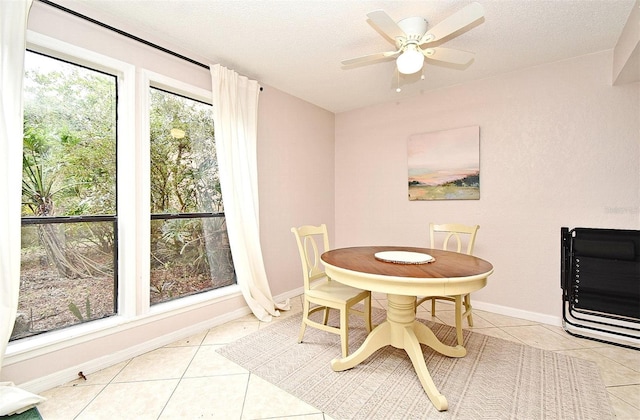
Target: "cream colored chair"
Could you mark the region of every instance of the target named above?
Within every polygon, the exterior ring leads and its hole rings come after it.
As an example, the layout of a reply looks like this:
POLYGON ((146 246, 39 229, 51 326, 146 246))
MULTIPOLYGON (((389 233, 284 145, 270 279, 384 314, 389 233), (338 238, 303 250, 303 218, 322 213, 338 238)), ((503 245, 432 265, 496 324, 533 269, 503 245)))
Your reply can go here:
POLYGON ((301 259, 304 285, 303 317, 298 342, 302 342, 306 325, 340 335, 341 339, 342 357, 346 357, 348 353, 348 335, 349 315, 353 313, 363 316, 367 331, 371 332, 371 296, 370 292, 351 287, 330 279, 325 273, 320 258, 321 254, 329 250, 329 242, 326 224, 318 226, 303 226, 291 229, 296 239, 301 259), (340 327, 334 327, 327 325, 330 309, 337 309, 340 313, 340 327), (322 323, 311 320, 308 316, 319 311, 324 311, 322 323), (353 306, 362 301, 365 307, 362 311, 354 310, 353 306), (319 250, 319 243, 322 247, 322 251, 319 250), (309 307, 312 303, 315 307, 309 307))
MULTIPOLYGON (((479 225, 470 226, 459 224, 436 224, 430 223, 430 242, 432 250, 439 248, 446 250, 461 252, 472 255, 479 225), (450 249, 450 241, 455 244, 450 249), (466 241, 466 247, 463 252, 463 245, 466 241), (437 245, 441 242, 441 246, 437 245)), ((464 294, 466 295, 425 297, 417 299, 416 308, 426 301, 431 299, 431 314, 435 317, 436 307, 436 302, 438 299, 451 301, 455 303, 455 320, 457 340, 459 345, 463 345, 462 320, 466 318, 469 326, 473 327, 472 308, 470 298, 470 294, 464 294)))

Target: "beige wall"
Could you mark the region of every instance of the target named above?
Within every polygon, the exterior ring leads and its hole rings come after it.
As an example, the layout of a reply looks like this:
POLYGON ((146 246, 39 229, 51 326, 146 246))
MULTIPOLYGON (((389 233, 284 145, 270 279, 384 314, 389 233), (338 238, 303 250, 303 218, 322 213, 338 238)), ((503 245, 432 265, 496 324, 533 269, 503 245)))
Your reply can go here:
POLYGON ((274 295, 279 295, 302 287, 301 267, 297 249, 291 227, 307 224, 327 224, 332 242, 334 222, 334 114, 267 86, 261 94, 258 130, 258 164, 261 242, 267 275, 274 295))
POLYGON ((603 52, 423 94, 414 98, 339 114, 336 118, 336 245, 383 244, 428 245, 428 222, 480 223, 476 253, 494 264, 495 270, 487 287, 475 294, 476 306, 555 323, 561 315, 560 265, 560 230, 562 226, 640 229, 640 152, 639 83, 611 87, 612 52, 603 52), (411 134, 471 126, 480 125, 481 197, 479 201, 407 201, 406 141, 411 134))

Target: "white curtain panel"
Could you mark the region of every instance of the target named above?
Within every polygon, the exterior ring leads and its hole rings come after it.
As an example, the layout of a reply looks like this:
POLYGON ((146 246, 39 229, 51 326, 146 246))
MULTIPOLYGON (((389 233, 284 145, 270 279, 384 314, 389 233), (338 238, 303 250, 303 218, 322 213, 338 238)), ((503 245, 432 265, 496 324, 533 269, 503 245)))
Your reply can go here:
POLYGON ((258 83, 220 65, 211 66, 214 125, 220 180, 230 245, 237 277, 237 282, 249 307, 260 321, 270 321, 272 316, 279 316, 279 310, 290 310, 289 301, 279 304, 274 302, 267 279, 260 242, 257 164, 257 123, 259 88, 258 83))
MULTIPOLYGON (((33 0, 0 0, 0 198, 0 275, 0 371, 2 367, 6 348, 12 332, 17 309, 20 278, 21 199, 23 120, 22 93, 27 17, 33 0)), ((17 388, 10 382, 0 382, 0 416, 21 412, 44 399, 17 388)))
POLYGON ((0 93, 0 198, 0 272, 0 370, 17 311, 20 276, 21 199, 23 120, 22 93, 27 17, 32 0, 20 0, 16 1, 0 1, 0 93))

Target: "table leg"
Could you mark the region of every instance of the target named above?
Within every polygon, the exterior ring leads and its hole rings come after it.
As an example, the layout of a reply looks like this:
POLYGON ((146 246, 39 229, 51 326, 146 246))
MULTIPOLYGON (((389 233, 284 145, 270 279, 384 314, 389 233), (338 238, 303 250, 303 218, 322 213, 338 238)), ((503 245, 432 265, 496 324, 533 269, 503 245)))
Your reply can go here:
POLYGON ((349 369, 357 365, 366 359, 377 350, 392 343, 389 341, 390 333, 389 335, 390 325, 387 320, 373 329, 361 346, 352 354, 342 359, 333 359, 331 362, 332 369, 337 372, 349 369))
POLYGON ((419 343, 427 345, 439 353, 451 357, 464 357, 466 354, 466 350, 462 345, 457 345, 454 347, 446 345, 439 340, 432 331, 432 330, 422 323, 416 320, 413 326, 413 331, 419 343))
POLYGON ((443 344, 427 326, 417 321, 415 315, 415 307, 416 297, 388 294, 388 301, 387 320, 374 329, 368 336, 359 349, 345 358, 332 360, 331 366, 334 371, 341 371, 349 369, 362 362, 377 350, 387 345, 391 345, 397 348, 403 349, 407 352, 419 378, 424 390, 438 411, 447 410, 448 406, 447 400, 437 389, 431 377, 426 365, 420 344, 425 344, 440 353, 450 357, 462 357, 466 355, 466 349, 459 345, 453 347, 443 344))
POLYGON ((412 328, 409 327, 405 329, 404 349, 409 356, 420 381, 427 395, 438 411, 443 411, 448 409, 448 403, 446 399, 438 390, 427 368, 420 344, 412 328))

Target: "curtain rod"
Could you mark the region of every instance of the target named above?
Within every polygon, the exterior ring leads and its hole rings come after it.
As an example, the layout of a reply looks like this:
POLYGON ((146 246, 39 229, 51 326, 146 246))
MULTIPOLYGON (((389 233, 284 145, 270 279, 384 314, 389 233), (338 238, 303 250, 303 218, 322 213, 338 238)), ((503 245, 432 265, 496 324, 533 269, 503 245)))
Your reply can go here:
MULTIPOLYGON (((38 0, 40 2, 72 15, 80 18, 104 28, 136 41, 178 58, 206 69, 210 71, 210 66, 207 65, 156 44, 119 29, 70 9, 49 0, 38 0)), ((258 90, 263 91, 263 87, 261 85, 258 90)))
POLYGON ((199 62, 190 58, 151 42, 119 29, 89 17, 73 10, 67 8, 48 0, 37 0, 43 3, 70 14, 85 20, 109 30, 146 45, 181 59, 209 70, 211 68, 207 65, 199 62))

